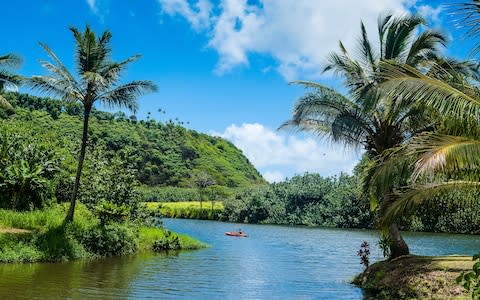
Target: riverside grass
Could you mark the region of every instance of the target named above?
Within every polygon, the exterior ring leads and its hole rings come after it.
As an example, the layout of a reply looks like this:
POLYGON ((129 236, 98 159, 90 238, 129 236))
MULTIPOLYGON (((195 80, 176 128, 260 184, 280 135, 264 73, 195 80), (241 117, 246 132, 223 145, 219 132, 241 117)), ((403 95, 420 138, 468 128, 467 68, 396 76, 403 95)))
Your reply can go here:
POLYGON ((462 271, 471 271, 473 263, 471 256, 418 256, 410 255, 408 256, 402 256, 390 261, 383 261, 377 262, 368 267, 365 271, 355 277, 352 283, 362 288, 366 293, 367 299, 471 299, 471 294, 467 293, 462 285, 457 284, 455 280, 462 271))
POLYGON ((224 209, 223 203, 218 201, 214 202, 213 208, 211 201, 203 201, 201 209, 200 201, 182 201, 180 202, 147 202, 147 208, 151 210, 160 210, 160 214, 164 217, 171 218, 198 219, 211 220, 219 220, 221 213, 223 213, 224 209))
MULTIPOLYGON (((40 262, 63 261, 84 258, 97 258, 102 256, 89 251, 82 244, 79 237, 92 228, 99 224, 98 220, 84 205, 79 204, 75 214, 75 222, 65 225, 63 221, 67 210, 67 205, 55 205, 46 209, 24 212, 18 212, 10 210, 0 210, 0 262, 4 263, 15 262, 40 262)), ((131 232, 135 237, 135 252, 151 251, 154 242, 166 238, 167 233, 172 237, 178 236, 180 241, 181 249, 197 249, 206 247, 206 245, 185 235, 172 233, 162 228, 142 226, 131 224, 118 224, 118 228, 131 232)))

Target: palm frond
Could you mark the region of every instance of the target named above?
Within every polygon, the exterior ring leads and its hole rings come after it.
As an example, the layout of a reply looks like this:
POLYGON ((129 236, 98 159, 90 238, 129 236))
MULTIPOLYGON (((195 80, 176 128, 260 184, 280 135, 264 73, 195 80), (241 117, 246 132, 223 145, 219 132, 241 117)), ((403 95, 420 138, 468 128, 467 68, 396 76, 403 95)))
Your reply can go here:
POLYGON ((94 72, 98 73, 102 68, 104 63, 108 61, 110 57, 111 49, 109 45, 109 42, 112 36, 110 32, 106 31, 97 40, 96 34, 92 31, 88 25, 87 25, 84 32, 80 32, 77 28, 73 27, 70 28, 74 36, 76 43, 76 49, 77 71, 80 76, 87 72, 94 72))
POLYGON ((21 76, 12 73, 6 70, 4 70, 0 69, 0 91, 2 91, 7 88, 14 89, 15 89, 22 83, 23 79, 21 76))
POLYGON ((0 55, 0 67, 15 68, 19 67, 22 63, 22 58, 14 54, 6 54, 4 55, 0 55))
POLYGON ((412 176, 415 180, 420 176, 428 174, 433 174, 439 172, 455 172, 473 170, 480 168, 480 140, 457 136, 446 135, 435 133, 425 133, 412 139, 409 145, 409 153, 414 156, 419 157, 415 165, 415 169, 412 176))
POLYGON ((411 66, 417 66, 428 57, 428 61, 432 61, 433 55, 439 45, 446 46, 447 40, 446 36, 442 33, 438 31, 425 30, 413 41, 410 47, 406 58, 405 63, 411 66))
MULTIPOLYGON (((459 190, 465 191, 467 190, 476 191, 480 186, 480 182, 476 181, 447 181, 449 182, 432 183, 414 186, 405 191, 397 196, 395 201, 392 203, 385 209, 381 219, 382 227, 396 222, 400 217, 411 215, 420 204, 433 201, 437 198, 451 194, 459 190)), ((470 197, 457 197, 456 200, 462 200, 463 198, 470 199, 470 197)))
POLYGON ((385 48, 385 43, 384 43, 386 31, 387 31, 388 25, 393 17, 393 15, 392 14, 388 14, 386 15, 379 15, 377 22, 378 26, 378 32, 380 44, 380 58, 384 58, 385 48))
POLYGON ((415 33, 419 25, 425 24, 425 20, 423 18, 416 16, 403 16, 394 18, 388 23, 386 35, 384 35, 385 39, 384 43, 385 47, 384 56, 381 58, 388 60, 393 59, 397 59, 404 55, 410 41, 411 36, 415 33))
POLYGON ((141 55, 134 55, 121 62, 114 62, 106 63, 103 67, 99 72, 104 79, 107 85, 113 84, 113 83, 117 82, 120 78, 121 72, 125 70, 128 65, 136 61, 141 58, 141 55))
MULTIPOLYGON (((468 117, 473 117, 477 118, 480 114, 480 100, 467 94, 443 81, 428 76, 407 65, 401 65, 390 62, 382 62, 383 77, 387 80, 381 86, 391 95, 399 95, 406 98, 413 99, 432 107, 437 110, 440 114, 453 116, 460 119, 468 117)), ((465 85, 466 90, 469 85, 465 85)))
POLYGON ((292 119, 283 124, 279 129, 294 129, 300 131, 310 131, 318 135, 323 137, 327 136, 336 142, 342 142, 347 145, 354 145, 365 144, 373 132, 369 126, 369 122, 365 120, 366 117, 355 103, 334 90, 319 84, 310 82, 295 82, 310 87, 315 87, 314 91, 302 97, 295 103, 292 119))
POLYGON ((10 103, 1 95, 0 96, 0 108, 2 108, 8 111, 14 111, 14 109, 10 103))
POLYGON ((112 90, 97 96, 99 100, 109 107, 115 107, 126 108, 136 113, 138 106, 137 100, 136 102, 137 97, 146 93, 153 92, 157 91, 157 86, 153 82, 149 81, 133 81, 123 85, 118 86, 112 90))
POLYGON ((370 199, 371 209, 375 209, 384 197, 390 193, 394 189, 405 185, 410 178, 412 166, 412 158, 404 154, 406 149, 402 146, 398 146, 387 150, 383 153, 377 156, 367 170, 362 182, 363 191, 370 199))
MULTIPOLYGON (((476 0, 471 0, 473 1, 456 3, 451 6, 454 14, 460 18, 456 22, 456 26, 460 28, 467 28, 466 36, 470 39, 477 39, 480 35, 480 1, 476 0)), ((472 50, 472 55, 476 55, 480 50, 480 45, 476 45, 472 50)))
POLYGON ((33 89, 51 96, 56 96, 60 97, 65 100, 70 101, 76 101, 74 100, 83 101, 84 96, 77 86, 72 85, 70 81, 50 76, 33 76, 25 81, 29 86, 33 89))
POLYGON ((363 61, 365 61, 368 65, 372 72, 374 73, 377 60, 378 59, 370 42, 368 38, 368 36, 367 31, 363 22, 361 22, 361 38, 359 39, 360 45, 360 51, 362 54, 363 61))
POLYGON ((54 65, 50 63, 42 61, 42 65, 46 68, 52 73, 58 76, 60 76, 72 82, 76 82, 75 78, 73 76, 70 72, 62 62, 57 56, 49 47, 48 45, 44 43, 40 43, 40 46, 46 51, 48 55, 56 64, 57 65, 54 65))

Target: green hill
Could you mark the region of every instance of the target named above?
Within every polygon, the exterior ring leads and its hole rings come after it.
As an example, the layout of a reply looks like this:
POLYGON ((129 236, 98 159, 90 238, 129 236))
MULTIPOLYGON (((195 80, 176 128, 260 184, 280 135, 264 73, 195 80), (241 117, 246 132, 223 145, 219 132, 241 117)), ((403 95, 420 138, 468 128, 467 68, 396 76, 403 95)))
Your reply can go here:
MULTIPOLYGON (((170 121, 162 123, 154 120, 137 120, 134 116, 128 117, 123 112, 113 113, 93 110, 90 125, 90 147, 103 144, 108 153, 120 154, 138 170, 138 178, 140 182, 147 185, 188 187, 193 185, 193 181, 196 174, 207 173, 220 185, 230 187, 241 187, 253 184, 261 184, 266 182, 240 150, 227 140, 187 129, 178 122, 170 121)), ((51 138, 51 142, 72 151, 64 151, 62 155, 72 155, 63 159, 73 160, 80 144, 82 107, 77 104, 65 102, 48 98, 42 98, 20 93, 8 93, 3 96, 15 107, 15 114, 9 116, 4 112, 0 112, 2 127, 30 130, 32 135, 40 133, 51 138)))

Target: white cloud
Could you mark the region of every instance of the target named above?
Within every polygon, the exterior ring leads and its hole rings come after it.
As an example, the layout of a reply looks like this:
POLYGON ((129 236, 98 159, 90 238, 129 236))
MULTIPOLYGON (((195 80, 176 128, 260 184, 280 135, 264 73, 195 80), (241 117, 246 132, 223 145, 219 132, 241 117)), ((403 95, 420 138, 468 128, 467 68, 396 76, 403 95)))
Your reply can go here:
POLYGON ((440 21, 440 14, 443 12, 444 8, 443 6, 438 6, 435 8, 431 6, 425 5, 421 5, 417 7, 416 8, 416 12, 428 20, 429 20, 435 24, 438 24, 440 21))
POLYGON ((224 132, 215 134, 231 141, 239 148, 268 181, 279 181, 286 177, 291 177, 295 174, 302 174, 306 172, 314 172, 319 173, 325 176, 329 176, 343 172, 351 172, 360 157, 356 152, 344 150, 341 145, 329 145, 324 141, 320 141, 311 137, 288 136, 282 133, 271 130, 260 124, 256 123, 254 124, 243 124, 240 126, 233 124, 224 130, 224 132))
POLYGON ((86 0, 89 7, 94 14, 97 14, 98 12, 98 8, 96 4, 96 0, 86 0))
POLYGON ((193 29, 197 30, 208 28, 210 20, 210 14, 213 7, 209 0, 198 0, 195 4, 191 5, 185 0, 159 0, 162 7, 162 12, 169 15, 174 15, 178 14, 186 18, 191 25, 193 29))
MULTIPOLYGON (((226 72, 239 65, 249 65, 248 54, 257 53, 273 57, 277 62, 277 69, 286 79, 297 79, 301 76, 315 78, 319 76, 318 72, 328 54, 336 49, 340 38, 350 49, 359 35, 360 20, 364 21, 372 39, 376 37, 376 21, 379 14, 387 12, 404 13, 415 6, 416 0, 317 0, 260 0, 256 6, 247 0, 223 0, 215 7, 207 0, 158 0, 165 14, 183 16, 195 30, 203 29, 209 40, 208 45, 219 53, 219 60, 216 70, 220 73, 226 72)), ((439 12, 425 5, 420 9, 434 18, 439 12)))
POLYGON ((267 171, 262 174, 265 179, 270 183, 279 182, 283 181, 286 177, 282 172, 278 171, 267 171))

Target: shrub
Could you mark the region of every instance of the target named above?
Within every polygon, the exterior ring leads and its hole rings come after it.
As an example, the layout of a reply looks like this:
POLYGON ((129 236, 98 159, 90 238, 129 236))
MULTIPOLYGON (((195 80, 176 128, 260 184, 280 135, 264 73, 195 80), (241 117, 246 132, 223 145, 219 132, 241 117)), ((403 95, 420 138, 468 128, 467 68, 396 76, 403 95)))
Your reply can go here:
POLYGON ((140 194, 138 191, 138 182, 136 179, 136 171, 131 168, 129 164, 124 162, 117 156, 111 158, 107 158, 104 152, 104 148, 101 146, 96 148, 88 160, 86 166, 85 174, 80 191, 80 200, 98 216, 103 223, 110 222, 117 222, 130 220, 137 215, 140 204, 140 194))
POLYGON ((157 240, 153 243, 152 250, 158 252, 172 250, 180 250, 181 248, 180 240, 178 236, 176 235, 172 235, 170 231, 166 230, 164 238, 157 240))
POLYGON ((473 256, 473 261, 477 261, 473 264, 472 271, 466 273, 462 272, 456 279, 457 284, 462 284, 464 288, 467 292, 472 292, 472 299, 480 299, 480 253, 473 256))
POLYGON ((138 234, 131 226, 113 223, 111 224, 101 224, 88 228, 79 238, 82 244, 86 249, 88 251, 101 256, 108 256, 126 254, 135 252, 138 247, 138 234))
POLYGON ((59 163, 53 150, 53 146, 49 144, 47 136, 33 136, 28 128, 22 128, 14 126, 7 127, 4 121, 0 121, 0 207, 18 210, 25 210, 42 207, 48 199, 52 198, 54 191, 53 179, 59 168, 59 163))

